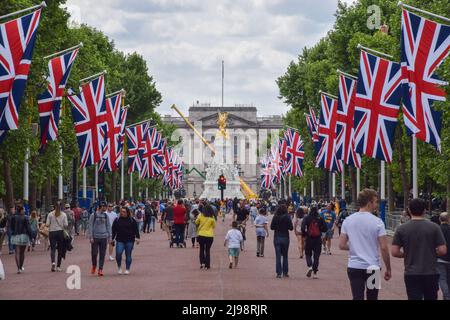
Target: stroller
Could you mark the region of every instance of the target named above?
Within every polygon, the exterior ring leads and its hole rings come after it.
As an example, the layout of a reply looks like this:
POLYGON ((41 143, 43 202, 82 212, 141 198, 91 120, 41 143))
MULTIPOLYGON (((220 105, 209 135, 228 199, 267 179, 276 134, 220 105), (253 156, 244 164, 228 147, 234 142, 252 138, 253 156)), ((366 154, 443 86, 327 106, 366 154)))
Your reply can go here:
MULTIPOLYGON (((175 244, 176 246, 176 232, 174 226, 175 225, 173 225, 169 227, 170 229, 170 240, 169 244, 170 248, 174 247, 175 244)), ((186 248, 187 247, 186 242, 184 238, 184 231, 183 234, 183 242, 180 246, 186 248)))

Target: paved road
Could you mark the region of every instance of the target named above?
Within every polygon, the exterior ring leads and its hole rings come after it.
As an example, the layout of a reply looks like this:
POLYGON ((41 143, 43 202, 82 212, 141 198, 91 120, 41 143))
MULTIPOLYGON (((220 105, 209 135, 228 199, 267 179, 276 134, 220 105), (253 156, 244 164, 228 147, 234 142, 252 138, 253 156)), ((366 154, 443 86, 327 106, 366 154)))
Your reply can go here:
MULTIPOLYGON (((25 260, 25 273, 17 274, 13 255, 7 255, 7 249, 4 245, 2 258, 8 278, 0 283, 0 299, 163 299, 274 299, 279 300, 302 299, 352 299, 346 272, 347 252, 338 251, 336 238, 333 243, 332 256, 321 256, 319 271, 319 279, 310 279, 306 277, 307 267, 304 259, 299 259, 295 236, 291 235, 289 267, 290 278, 275 279, 275 259, 272 241, 272 236, 266 240, 266 252, 264 258, 257 258, 255 253, 256 239, 253 228, 249 225, 245 251, 241 253, 240 264, 237 269, 228 269, 227 251, 223 246, 224 236, 232 220, 228 216, 226 222, 219 221, 212 249, 212 268, 208 270, 199 270, 198 250, 189 246, 185 249, 169 247, 166 235, 158 228, 156 233, 144 234, 141 244, 134 249, 133 256, 132 274, 128 275, 118 275, 115 262, 105 261, 105 277, 90 276, 90 252, 88 240, 81 236, 76 238, 74 251, 68 254, 67 260, 63 262, 63 269, 72 264, 80 266, 82 271, 81 290, 67 290, 65 281, 69 275, 63 272, 59 273, 50 273, 50 260, 48 252, 44 252, 41 245, 36 251, 27 254, 25 260)), ((402 261, 392 258, 393 270, 393 277, 390 282, 383 281, 379 299, 406 299, 402 270, 402 261)))

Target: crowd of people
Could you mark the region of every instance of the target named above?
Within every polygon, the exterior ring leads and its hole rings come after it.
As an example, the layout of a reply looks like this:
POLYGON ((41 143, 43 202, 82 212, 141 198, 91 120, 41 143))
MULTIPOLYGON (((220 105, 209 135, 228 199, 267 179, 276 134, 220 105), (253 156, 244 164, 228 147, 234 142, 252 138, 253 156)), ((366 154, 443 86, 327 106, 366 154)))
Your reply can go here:
POLYGON ((82 235, 89 239, 91 247, 91 274, 102 277, 107 252, 111 261, 116 260, 118 274, 130 274, 134 246, 139 244, 142 233, 156 232, 158 221, 162 230, 166 235, 171 247, 197 247, 200 270, 211 270, 211 248, 214 242, 216 225, 229 214, 231 223, 224 239, 224 245, 227 249, 230 269, 237 268, 241 251, 250 249, 243 246, 248 236, 256 238, 255 254, 259 258, 263 258, 266 248, 265 241, 272 231, 275 260, 275 278, 289 278, 289 249, 292 231, 295 237, 299 260, 304 258, 307 267, 306 278, 319 278, 319 264, 321 255, 332 255, 332 242, 337 230, 339 238, 338 244, 339 250, 348 250, 347 272, 353 300, 378 300, 380 276, 387 282, 392 276, 390 257, 405 259, 404 281, 408 299, 437 299, 440 287, 445 300, 450 300, 450 253, 446 250, 450 239, 449 215, 445 212, 441 213, 437 221, 425 218, 426 204, 422 199, 412 199, 407 210, 408 218, 396 229, 390 246, 384 222, 376 215, 379 205, 377 192, 367 188, 359 193, 357 203, 359 210, 354 212, 348 210, 345 201, 297 203, 282 199, 276 203, 259 200, 252 201, 233 199, 210 201, 195 199, 188 199, 134 202, 126 201, 116 204, 99 201, 90 208, 82 208, 57 202, 48 213, 40 216, 33 210, 28 217, 22 205, 14 205, 6 212, 0 208, 0 250, 6 239, 9 254, 14 254, 18 273, 24 273, 25 251, 33 251, 36 245, 42 243, 50 253, 51 272, 61 271, 62 261, 73 248, 75 237, 82 235), (124 252, 125 256, 125 270, 121 267, 124 252))

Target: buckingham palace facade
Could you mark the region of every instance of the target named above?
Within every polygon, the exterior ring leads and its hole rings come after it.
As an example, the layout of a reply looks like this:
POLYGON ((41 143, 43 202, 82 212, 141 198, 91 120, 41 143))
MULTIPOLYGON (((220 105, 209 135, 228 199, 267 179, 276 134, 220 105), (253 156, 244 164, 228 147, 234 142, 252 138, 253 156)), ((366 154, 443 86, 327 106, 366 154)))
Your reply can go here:
MULTIPOLYGON (((189 108, 187 118, 208 142, 214 146, 214 142, 218 129, 218 112, 228 112, 227 129, 229 136, 227 140, 228 150, 223 152, 225 161, 233 164, 238 168, 239 174, 254 192, 258 193, 260 189, 260 158, 267 153, 268 140, 276 138, 283 125, 283 120, 281 115, 265 116, 257 116, 257 107, 246 105, 240 105, 221 107, 210 106, 209 104, 201 104, 197 102, 189 108)), ((183 184, 186 191, 186 197, 197 197, 202 194, 205 171, 213 156, 212 152, 185 122, 181 117, 166 115, 161 118, 164 123, 174 125, 177 129, 171 137, 172 141, 180 141, 175 148, 184 162, 186 168, 189 173, 184 175, 184 180, 183 184)))

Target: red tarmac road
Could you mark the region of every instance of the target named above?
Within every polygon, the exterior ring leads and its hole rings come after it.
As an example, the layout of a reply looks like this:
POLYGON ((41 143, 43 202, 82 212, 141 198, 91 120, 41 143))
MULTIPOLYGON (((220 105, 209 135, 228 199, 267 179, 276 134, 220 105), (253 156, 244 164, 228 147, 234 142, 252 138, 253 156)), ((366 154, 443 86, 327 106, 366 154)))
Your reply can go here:
MULTIPOLYGON (((118 275, 115 262, 105 261, 105 277, 91 276, 90 248, 88 240, 83 236, 76 237, 74 251, 67 254, 67 260, 62 262, 63 271, 70 265, 78 265, 81 269, 81 290, 69 290, 66 286, 66 280, 70 275, 64 272, 51 273, 49 252, 44 251, 42 244, 38 246, 35 252, 26 253, 24 274, 17 274, 13 255, 7 255, 7 248, 4 244, 1 258, 6 271, 6 280, 0 282, 0 299, 128 299, 191 299, 195 300, 210 299, 253 299, 257 300, 328 299, 352 299, 346 272, 347 260, 347 252, 337 250, 337 237, 333 241, 332 255, 320 256, 319 279, 306 278, 307 269, 305 259, 299 259, 296 238, 292 232, 289 253, 289 278, 275 279, 275 256, 272 239, 273 232, 266 241, 265 258, 256 257, 256 238, 253 226, 248 222, 245 250, 241 254, 238 268, 229 270, 228 265, 227 249, 223 246, 224 237, 231 222, 231 217, 227 217, 225 223, 218 221, 213 245, 210 270, 199 269, 198 249, 192 248, 189 240, 187 248, 169 248, 166 233, 161 231, 159 225, 155 233, 143 234, 140 245, 134 247, 131 275, 118 275)), ((391 258, 392 268, 392 279, 388 282, 383 280, 379 299, 406 299, 405 287, 403 281, 403 260, 391 258)))

